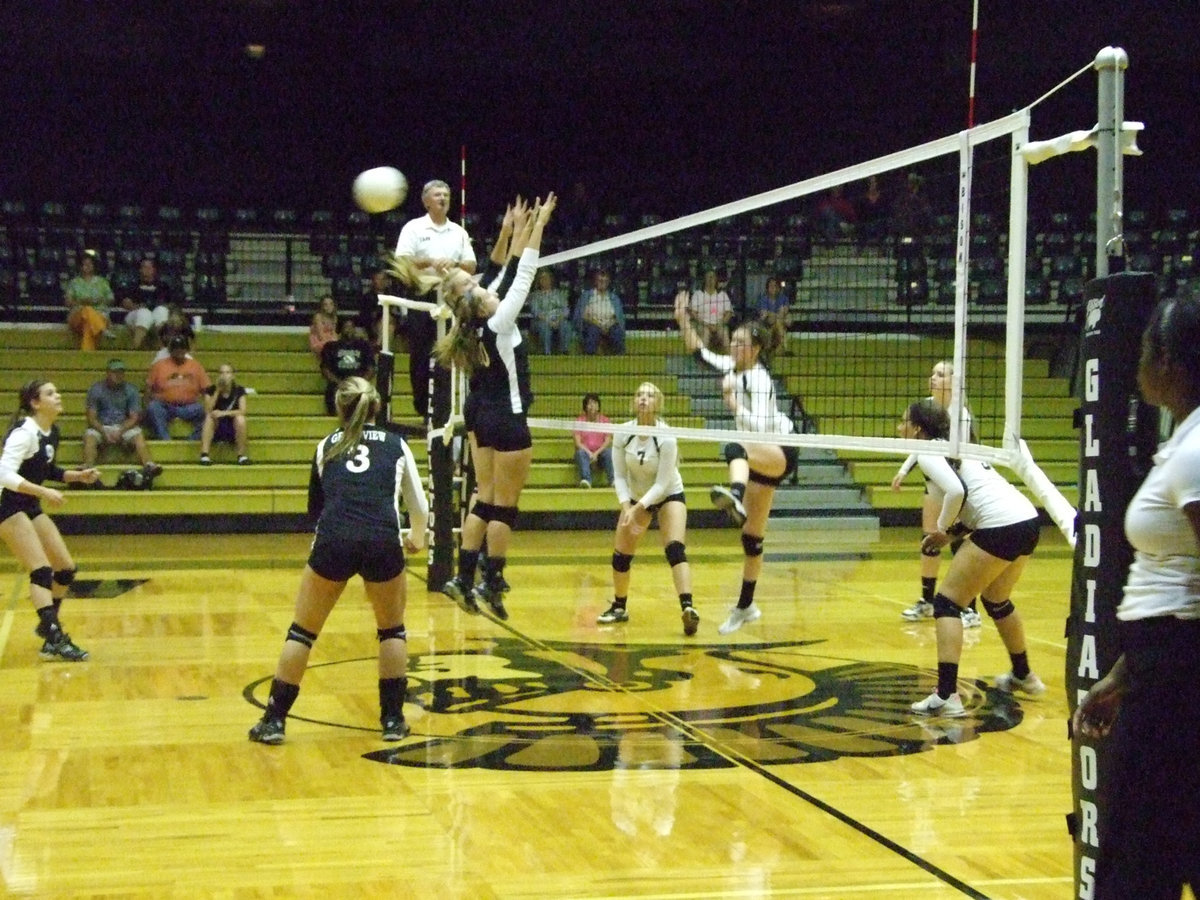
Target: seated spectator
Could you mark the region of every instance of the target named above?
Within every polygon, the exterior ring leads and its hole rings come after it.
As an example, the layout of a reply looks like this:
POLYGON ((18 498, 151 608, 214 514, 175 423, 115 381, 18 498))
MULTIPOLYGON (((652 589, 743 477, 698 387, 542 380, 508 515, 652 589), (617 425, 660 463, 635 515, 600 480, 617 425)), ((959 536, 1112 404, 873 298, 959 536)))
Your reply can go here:
POLYGON ((780 335, 779 352, 786 353, 785 344, 789 322, 789 297, 784 293, 781 280, 773 275, 767 278, 764 292, 756 301, 753 311, 753 316, 780 335))
POLYGON ((374 350, 363 329, 357 326, 353 320, 348 320, 343 324, 340 338, 325 344, 321 356, 321 371, 327 382, 325 397, 326 410, 329 415, 337 415, 335 399, 338 384, 345 378, 355 375, 369 379, 374 376, 374 350))
POLYGON ((206 389, 204 404, 206 413, 201 432, 201 449, 199 461, 201 465, 211 465, 210 449, 213 441, 235 445, 238 465, 247 465, 251 462, 247 452, 246 389, 236 382, 232 365, 222 364, 219 368, 217 381, 206 389))
MULTIPOLYGON (((355 323, 367 336, 376 348, 381 347, 382 308, 378 301, 379 294, 393 294, 392 280, 386 269, 380 269, 372 273, 368 289, 362 296, 355 323)), ((402 311, 394 308, 391 321, 394 337, 398 323, 396 313, 402 311)))
POLYGON ((309 336, 310 349, 320 360, 321 352, 326 343, 338 339, 338 310, 332 295, 326 295, 321 299, 318 309, 314 314, 310 325, 309 336))
POLYGON ((843 195, 842 186, 834 186, 817 204, 815 212, 815 222, 818 232, 828 241, 833 241, 843 237, 853 236, 855 229, 856 211, 852 202, 843 195))
POLYGON ((544 268, 538 271, 534 290, 529 295, 527 306, 531 313, 531 329, 538 339, 544 355, 552 355, 555 334, 560 353, 569 353, 571 330, 567 291, 556 287, 554 274, 550 269, 544 268))
POLYGON ((175 336, 183 336, 187 341, 190 349, 195 344, 195 332, 182 308, 177 304, 173 303, 169 306, 167 319, 158 330, 158 336, 161 346, 152 359, 152 363, 168 357, 170 343, 175 336))
POLYGON ((169 425, 174 418, 182 419, 194 425, 191 440, 199 439, 206 414, 203 400, 204 393, 211 384, 210 378, 202 365, 190 356, 187 339, 177 335, 170 343, 169 356, 150 365, 147 381, 148 400, 146 414, 153 437, 160 440, 170 440, 169 425))
POLYGON ((577 304, 573 319, 575 330, 580 336, 583 352, 592 356, 598 351, 601 338, 608 343, 613 353, 619 355, 625 353, 625 322, 621 299, 616 293, 610 290, 611 277, 604 269, 596 269, 592 275, 593 287, 582 294, 577 304))
POLYGON ((96 272, 96 251, 84 250, 78 256, 78 274, 69 281, 65 290, 65 302, 69 309, 67 324, 72 331, 80 335, 82 350, 95 350, 101 335, 105 334, 109 324, 109 312, 115 298, 108 280, 96 272))
MULTIPOLYGON (((578 486, 591 489, 593 477, 593 465, 602 468, 611 485, 613 481, 612 442, 612 434, 578 430, 573 433, 576 447, 575 458, 580 480, 578 486)), ((584 394, 582 405, 583 412, 576 420, 581 422, 610 423, 609 419, 600 413, 601 403, 599 395, 595 393, 584 394)))
POLYGON ((125 380, 125 366, 122 360, 114 358, 108 361, 105 378, 94 383, 87 392, 86 403, 87 428, 83 437, 83 468, 92 468, 96 463, 100 450, 106 447, 121 445, 134 450, 147 478, 155 478, 163 468, 154 462, 139 425, 142 413, 140 397, 136 388, 125 380))
POLYGON ((880 241, 886 236, 890 214, 887 198, 879 185, 878 177, 873 175, 868 178, 864 192, 858 200, 856 211, 859 237, 867 241, 880 241))
POLYGON ((733 305, 731 299, 720 283, 715 269, 710 268, 705 271, 702 286, 691 293, 687 300, 687 308, 694 327, 705 347, 716 353, 725 354, 728 348, 728 329, 733 316, 733 305))
POLYGON ((146 257, 140 263, 138 284, 119 299, 120 305, 126 310, 125 323, 131 333, 131 344, 134 349, 142 348, 148 334, 167 322, 168 308, 173 299, 170 288, 159 279, 156 263, 152 258, 146 257))

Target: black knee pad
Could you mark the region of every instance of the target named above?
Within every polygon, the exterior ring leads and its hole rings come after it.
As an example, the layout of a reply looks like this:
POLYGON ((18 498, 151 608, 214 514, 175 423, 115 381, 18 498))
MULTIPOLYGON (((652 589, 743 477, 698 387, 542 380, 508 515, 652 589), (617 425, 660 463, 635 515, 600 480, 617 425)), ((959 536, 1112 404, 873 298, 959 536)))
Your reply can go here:
POLYGON ((62 586, 69 586, 74 582, 77 571, 76 567, 69 569, 63 569, 54 571, 53 576, 53 581, 62 586))
POLYGON ((664 550, 667 561, 671 567, 687 562, 687 558, 685 545, 679 541, 672 541, 667 544, 664 550))
POLYGON ((760 536, 753 536, 742 533, 741 539, 745 555, 749 557, 756 557, 763 555, 764 538, 760 536))
POLYGON ((730 442, 724 445, 723 450, 724 457, 727 462, 731 462, 736 459, 748 459, 747 453, 744 447, 740 444, 730 442))
POLYGON ((481 501, 477 501, 471 508, 470 513, 486 523, 493 519, 496 508, 493 504, 481 501))
POLYGON ((630 571, 631 566, 634 556, 631 554, 626 554, 618 551, 614 551, 612 557, 612 567, 615 571, 624 573, 630 571))
MULTIPOLYGON (((923 540, 922 543, 921 554, 926 557, 933 558, 940 557, 941 553, 941 548, 926 548, 923 540)), ((922 537, 925 538, 929 536, 929 533, 923 533, 922 537)))
POLYGON ((515 526, 519 511, 517 506, 505 506, 493 505, 491 520, 501 522, 511 529, 516 527, 515 526))
POLYGON ((936 593, 933 602, 934 618, 959 618, 961 614, 961 608, 942 593, 936 593))
POLYGON ((294 641, 310 648, 312 647, 318 635, 305 629, 293 622, 289 628, 285 641, 294 641))
POLYGON ((386 640, 397 639, 406 641, 406 627, 402 624, 394 627, 381 629, 377 629, 377 637, 380 643, 386 640))
POLYGON ((1015 612, 1015 607, 1010 598, 998 603, 994 603, 982 598, 981 600, 986 612, 993 621, 1000 621, 1015 612))
POLYGON ((53 577, 53 569, 49 566, 44 566, 31 570, 29 577, 30 583, 44 588, 48 590, 52 589, 53 577))

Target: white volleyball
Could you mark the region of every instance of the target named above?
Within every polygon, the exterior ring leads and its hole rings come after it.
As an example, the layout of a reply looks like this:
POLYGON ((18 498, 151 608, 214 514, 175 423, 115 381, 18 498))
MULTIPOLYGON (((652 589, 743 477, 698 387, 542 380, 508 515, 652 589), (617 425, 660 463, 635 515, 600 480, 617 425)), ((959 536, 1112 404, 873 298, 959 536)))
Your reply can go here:
POLYGON ((355 203, 365 212, 373 214, 386 212, 399 206, 407 197, 408 185, 405 175, 396 168, 384 166, 365 170, 356 177, 353 184, 353 195, 355 203))

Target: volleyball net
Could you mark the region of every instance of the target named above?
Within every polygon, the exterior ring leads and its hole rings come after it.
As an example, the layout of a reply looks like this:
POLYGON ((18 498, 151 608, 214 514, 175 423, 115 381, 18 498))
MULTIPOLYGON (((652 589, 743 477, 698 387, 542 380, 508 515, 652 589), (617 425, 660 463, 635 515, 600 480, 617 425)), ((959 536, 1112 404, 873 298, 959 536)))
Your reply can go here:
MULTIPOLYGON (((772 402, 794 423, 791 433, 769 435, 770 442, 799 446, 803 455, 880 455, 901 458, 913 452, 937 452, 1003 466, 1021 480, 1069 540, 1073 541, 1075 509, 1035 459, 1026 442, 1075 437, 1070 425, 1072 398, 1064 379, 1048 379, 1049 360, 1078 338, 1077 316, 1091 275, 1096 224, 1076 207, 1030 203, 1030 165, 1088 146, 1098 128, 1039 142, 1029 140, 1033 108, 1050 94, 1029 107, 959 133, 676 219, 608 217, 602 227, 617 234, 596 239, 570 231, 564 207, 548 227, 540 265, 554 275, 554 287, 531 293, 522 322, 536 396, 528 424, 546 439, 561 436, 569 460, 571 431, 647 433, 652 429, 624 426, 630 400, 641 382, 654 382, 666 396, 660 416, 680 442, 683 459, 716 459, 722 443, 762 441, 763 433, 739 431, 722 395, 722 376, 687 351, 674 317, 681 306, 717 352, 732 328, 760 317, 777 287, 786 299, 770 322, 782 326, 783 343, 764 359, 773 377, 772 402), (945 360, 951 373, 950 440, 942 445, 898 438, 895 427, 908 405, 930 394, 930 369, 945 360), (595 392, 613 424, 578 422, 582 397, 595 392), (1027 401, 1037 397, 1038 417, 1026 416, 1027 401), (564 329, 555 321, 565 307, 571 324, 564 329), (968 408, 973 430, 961 427, 968 408)), ((460 422, 465 380, 456 373, 447 380, 430 425, 430 445, 448 438, 460 422)), ((1109 123, 1125 152, 1135 152, 1128 122, 1109 123)), ((449 474, 434 475, 433 494, 453 490, 449 474)), ((480 255, 492 236, 475 234, 480 255)), ((1055 92, 1093 67, 1088 65, 1059 85, 1055 92)))

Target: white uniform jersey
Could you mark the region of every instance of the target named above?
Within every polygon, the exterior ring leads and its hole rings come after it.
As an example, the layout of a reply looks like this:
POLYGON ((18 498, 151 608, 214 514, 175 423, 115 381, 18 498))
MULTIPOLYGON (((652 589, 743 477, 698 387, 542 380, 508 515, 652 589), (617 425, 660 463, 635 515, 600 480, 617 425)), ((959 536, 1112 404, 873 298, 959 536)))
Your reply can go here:
POLYGON ((732 390, 737 405, 734 413, 735 425, 738 430, 766 433, 784 434, 793 432, 793 422, 777 409, 775 386, 769 371, 760 363, 742 372, 735 372, 732 357, 713 353, 705 348, 700 348, 699 353, 702 359, 712 367, 724 373, 723 389, 732 390))
POLYGON ((918 456, 918 463, 929 482, 930 495, 943 504, 936 524, 939 531, 946 532, 957 520, 973 530, 999 527, 1029 520, 1038 516, 1035 507, 1022 493, 989 465, 975 460, 961 460, 956 471, 945 457, 923 454, 918 456))
MULTIPOLYGON (((616 432, 613 441, 614 488, 621 503, 640 501, 643 507, 649 508, 669 496, 683 492, 684 486, 678 467, 678 446, 675 438, 666 436, 646 436, 616 432)), ((623 424, 636 427, 634 420, 623 424)))

